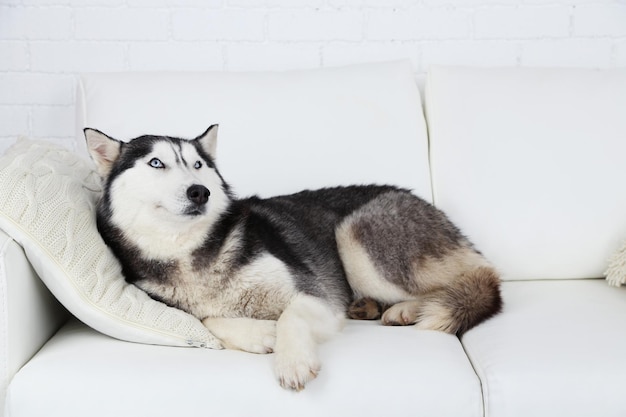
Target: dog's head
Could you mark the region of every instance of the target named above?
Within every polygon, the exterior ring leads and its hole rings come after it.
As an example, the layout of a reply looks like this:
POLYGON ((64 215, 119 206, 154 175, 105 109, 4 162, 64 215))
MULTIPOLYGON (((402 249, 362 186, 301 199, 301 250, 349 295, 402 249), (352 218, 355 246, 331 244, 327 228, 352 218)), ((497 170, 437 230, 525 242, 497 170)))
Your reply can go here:
POLYGON ((217 135, 217 125, 213 125, 197 138, 189 140, 164 136, 143 136, 124 142, 113 138, 97 130, 88 128, 84 130, 89 152, 103 181, 103 192, 99 215, 105 217, 116 227, 137 239, 146 241, 143 246, 150 246, 149 240, 176 238, 179 234, 188 235, 200 227, 205 233, 207 224, 213 221, 225 210, 230 199, 229 187, 223 180, 214 163, 217 135))

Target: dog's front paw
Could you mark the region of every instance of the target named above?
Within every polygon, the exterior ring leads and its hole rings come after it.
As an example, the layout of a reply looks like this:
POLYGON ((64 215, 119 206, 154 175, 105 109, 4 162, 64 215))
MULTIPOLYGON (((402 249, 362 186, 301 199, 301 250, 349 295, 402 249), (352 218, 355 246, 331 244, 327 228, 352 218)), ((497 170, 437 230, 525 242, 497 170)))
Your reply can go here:
POLYGON ((276 321, 272 320, 256 320, 255 325, 250 327, 247 335, 239 344, 239 349, 248 352, 262 354, 273 353, 276 341, 276 321))
POLYGON ((220 339, 225 348, 230 349, 240 350, 253 353, 262 354, 273 353, 276 342, 276 321, 272 320, 259 320, 247 318, 205 318, 203 323, 216 337, 220 339))
POLYGON ((283 388, 293 390, 298 392, 304 389, 305 385, 312 380, 316 378, 321 368, 321 365, 318 359, 314 357, 307 358, 300 356, 297 352, 294 354, 284 353, 282 354, 277 352, 275 363, 275 372, 279 382, 283 388))

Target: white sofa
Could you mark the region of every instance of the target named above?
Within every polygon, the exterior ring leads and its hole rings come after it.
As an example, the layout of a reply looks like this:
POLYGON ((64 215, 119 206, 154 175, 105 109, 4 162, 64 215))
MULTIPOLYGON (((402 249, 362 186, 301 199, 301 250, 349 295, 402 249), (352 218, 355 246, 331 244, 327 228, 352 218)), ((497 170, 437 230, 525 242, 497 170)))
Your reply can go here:
POLYGON ((394 183, 408 187, 446 211, 503 274, 504 312, 459 337, 353 320, 340 335, 321 346, 322 373, 301 393, 282 390, 272 376, 272 355, 134 343, 109 337, 72 317, 52 298, 33 269, 38 260, 27 257, 15 238, 0 229, 0 339, 1 397, 5 416, 155 416, 178 415, 243 416, 451 416, 455 417, 626 416, 626 289, 609 286, 602 277, 609 258, 626 237, 626 70, 434 68, 428 73, 423 104, 409 63, 396 62, 331 69, 279 73, 91 74, 79 78, 77 114, 77 144, 82 147, 82 128, 89 125, 121 139, 151 133, 194 137, 212 123, 220 123, 218 165, 239 194, 271 195, 326 185, 372 182, 394 183))

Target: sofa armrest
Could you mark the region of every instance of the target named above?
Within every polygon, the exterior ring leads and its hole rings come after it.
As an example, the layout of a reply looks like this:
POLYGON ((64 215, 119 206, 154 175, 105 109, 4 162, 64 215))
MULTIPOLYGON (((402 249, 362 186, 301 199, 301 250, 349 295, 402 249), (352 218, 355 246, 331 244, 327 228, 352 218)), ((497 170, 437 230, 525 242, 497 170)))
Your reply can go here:
POLYGON ((68 312, 60 305, 43 284, 31 266, 21 246, 0 229, 0 389, 0 416, 4 408, 5 395, 7 387, 12 377, 41 347, 58 329, 68 319, 68 312))

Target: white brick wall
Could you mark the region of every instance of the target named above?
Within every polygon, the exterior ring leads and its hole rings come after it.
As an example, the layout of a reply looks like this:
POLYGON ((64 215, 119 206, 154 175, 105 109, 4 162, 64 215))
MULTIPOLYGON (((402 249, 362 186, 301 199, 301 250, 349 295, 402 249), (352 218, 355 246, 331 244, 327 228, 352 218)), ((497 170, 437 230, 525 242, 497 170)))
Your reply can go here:
POLYGON ((313 44, 291 43, 255 43, 249 42, 230 45, 225 48, 225 61, 229 63, 227 66, 229 70, 239 71, 252 70, 258 71, 269 70, 285 70, 303 68, 314 68, 319 66, 320 60, 320 46, 313 44))
POLYGON ((563 38, 569 35, 571 7, 564 5, 531 5, 529 6, 499 6, 478 10, 474 15, 475 29, 475 38, 480 39, 521 39, 544 38, 563 38))
POLYGON ((268 12, 268 19, 267 32, 269 41, 320 41, 324 42, 335 41, 359 41, 363 39, 363 26, 364 16, 362 12, 357 10, 333 9, 326 10, 314 9, 305 9, 301 10, 281 10, 268 12))
POLYGON ((574 26, 574 34, 578 36, 585 36, 594 37, 598 36, 619 37, 626 37, 626 2, 622 1, 608 3, 608 5, 602 4, 595 4, 581 5, 575 8, 573 12, 574 26))
POLYGON ((127 70, 136 71, 153 71, 157 70, 166 71, 173 71, 190 68, 196 71, 209 71, 221 70, 223 67, 223 55, 222 46, 214 42, 199 41, 191 42, 179 42, 167 41, 165 42, 132 42, 128 44, 128 55, 127 70))
POLYGON ((201 40, 222 41, 263 41, 265 29, 265 12, 257 10, 235 9, 210 9, 206 10, 186 9, 172 12, 172 36, 174 40, 193 41, 201 40))
POLYGON ((76 39, 85 40, 116 41, 141 40, 150 41, 169 39, 169 11, 161 9, 133 8, 88 8, 74 10, 74 35, 76 39))
POLYGON ((607 0, 0 0, 0 153, 20 135, 49 139, 71 147, 74 126, 75 74, 96 71, 149 71, 278 70, 320 67, 403 58, 411 60, 419 79, 432 64, 451 64, 482 66, 569 66, 599 68, 626 67, 626 0, 607 0))
POLYGON ((407 41, 412 40, 445 39, 458 39, 469 38, 471 34, 472 13, 467 9, 445 8, 429 8, 420 6, 408 8, 382 9, 369 12, 367 32, 367 40, 400 40, 407 41))

